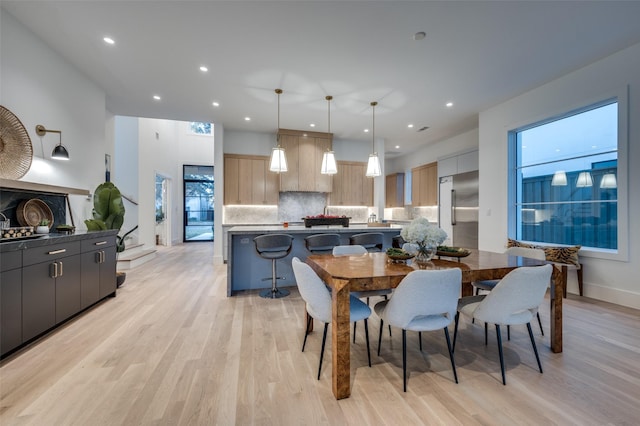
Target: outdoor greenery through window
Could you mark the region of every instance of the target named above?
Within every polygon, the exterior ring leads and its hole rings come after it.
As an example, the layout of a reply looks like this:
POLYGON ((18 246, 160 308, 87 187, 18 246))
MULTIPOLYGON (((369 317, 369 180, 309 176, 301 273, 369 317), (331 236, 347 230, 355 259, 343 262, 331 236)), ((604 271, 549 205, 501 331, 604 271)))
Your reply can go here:
POLYGON ((515 217, 515 237, 520 240, 614 250, 618 248, 617 228, 618 224, 618 101, 610 100, 573 113, 515 130, 510 133, 510 143, 515 189, 510 192, 516 198, 511 203, 515 217))
POLYGON ((189 130, 192 134, 201 135, 205 135, 209 136, 213 135, 213 127, 212 123, 204 122, 189 122, 189 130))

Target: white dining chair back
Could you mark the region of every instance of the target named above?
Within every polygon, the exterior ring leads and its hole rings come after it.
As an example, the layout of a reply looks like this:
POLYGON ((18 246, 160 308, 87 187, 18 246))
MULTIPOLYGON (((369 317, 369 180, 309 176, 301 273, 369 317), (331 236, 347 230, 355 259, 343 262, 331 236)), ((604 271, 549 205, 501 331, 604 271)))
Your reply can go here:
POLYGON ((382 319, 391 325, 407 330, 423 331, 440 329, 450 324, 454 319, 456 312, 458 299, 461 292, 461 270, 457 268, 442 270, 415 270, 408 274, 401 282, 395 290, 392 298, 387 302, 382 319))
POLYGON ((332 254, 335 256, 358 255, 360 255, 368 253, 367 249, 363 246, 359 245, 338 245, 333 248, 332 254))
POLYGON ((309 314, 316 319, 325 323, 331 322, 332 318, 332 304, 331 295, 324 283, 310 266, 303 262, 295 256, 292 260, 292 266, 300 294, 306 304, 309 314))
POLYGON ((522 267, 515 269, 505 276, 483 300, 478 305, 471 315, 479 320, 494 324, 505 325, 527 324, 543 301, 550 280, 552 269, 551 264, 537 267, 522 267))

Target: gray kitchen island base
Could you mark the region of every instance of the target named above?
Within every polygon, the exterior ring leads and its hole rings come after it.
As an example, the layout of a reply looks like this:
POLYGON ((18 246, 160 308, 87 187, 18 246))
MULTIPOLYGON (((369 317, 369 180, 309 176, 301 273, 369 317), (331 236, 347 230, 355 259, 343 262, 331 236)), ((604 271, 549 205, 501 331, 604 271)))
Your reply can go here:
POLYGON ((301 226, 290 226, 286 229, 282 226, 234 226, 228 232, 227 290, 227 296, 231 296, 241 291, 267 289, 271 292, 271 287, 263 278, 271 274, 271 260, 261 258, 256 251, 253 240, 256 236, 274 233, 286 233, 293 236, 292 251, 287 257, 277 260, 278 275, 285 279, 278 280, 278 287, 283 291, 282 287, 296 286, 291 264, 293 257, 297 257, 304 261, 310 253, 306 248, 304 238, 310 235, 322 233, 336 233, 340 235, 341 244, 348 245, 350 235, 366 232, 379 232, 384 234, 383 250, 392 246, 392 238, 400 233, 402 226, 394 225, 387 227, 370 227, 366 225, 352 225, 347 228, 340 226, 323 226, 308 228, 301 226))

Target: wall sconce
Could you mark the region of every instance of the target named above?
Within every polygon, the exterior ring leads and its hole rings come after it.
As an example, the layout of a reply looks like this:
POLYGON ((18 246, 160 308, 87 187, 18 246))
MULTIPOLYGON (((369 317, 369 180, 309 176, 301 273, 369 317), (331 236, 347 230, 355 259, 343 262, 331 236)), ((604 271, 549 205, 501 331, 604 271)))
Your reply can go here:
POLYGON ((591 187, 593 184, 592 175, 588 172, 580 172, 580 173, 577 179, 576 186, 577 188, 591 187))
POLYGON ((613 189, 617 188, 617 179, 615 174, 613 173, 607 173, 603 175, 603 176, 600 183, 600 188, 605 189, 613 189))
POLYGON ((565 172, 563 171, 556 171, 553 176, 551 183, 552 186, 566 186, 567 184, 567 177, 565 172))
POLYGON ((59 144, 55 146, 52 152, 51 157, 57 160, 69 160, 69 154, 66 148, 62 145, 61 140, 61 130, 53 130, 47 129, 42 125, 36 125, 35 131, 38 136, 42 137, 46 135, 46 133, 55 133, 59 134, 59 144))

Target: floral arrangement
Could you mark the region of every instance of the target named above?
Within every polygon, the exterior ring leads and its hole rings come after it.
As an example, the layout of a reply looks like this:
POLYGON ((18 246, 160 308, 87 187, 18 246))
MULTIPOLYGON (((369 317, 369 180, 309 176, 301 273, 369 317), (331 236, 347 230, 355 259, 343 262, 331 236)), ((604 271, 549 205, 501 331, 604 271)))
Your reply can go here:
POLYGON ((446 232, 437 226, 430 224, 428 220, 422 216, 413 220, 408 226, 403 228, 400 234, 404 240, 417 245, 419 254, 427 254, 428 260, 433 254, 437 246, 443 243, 447 236, 446 232))

